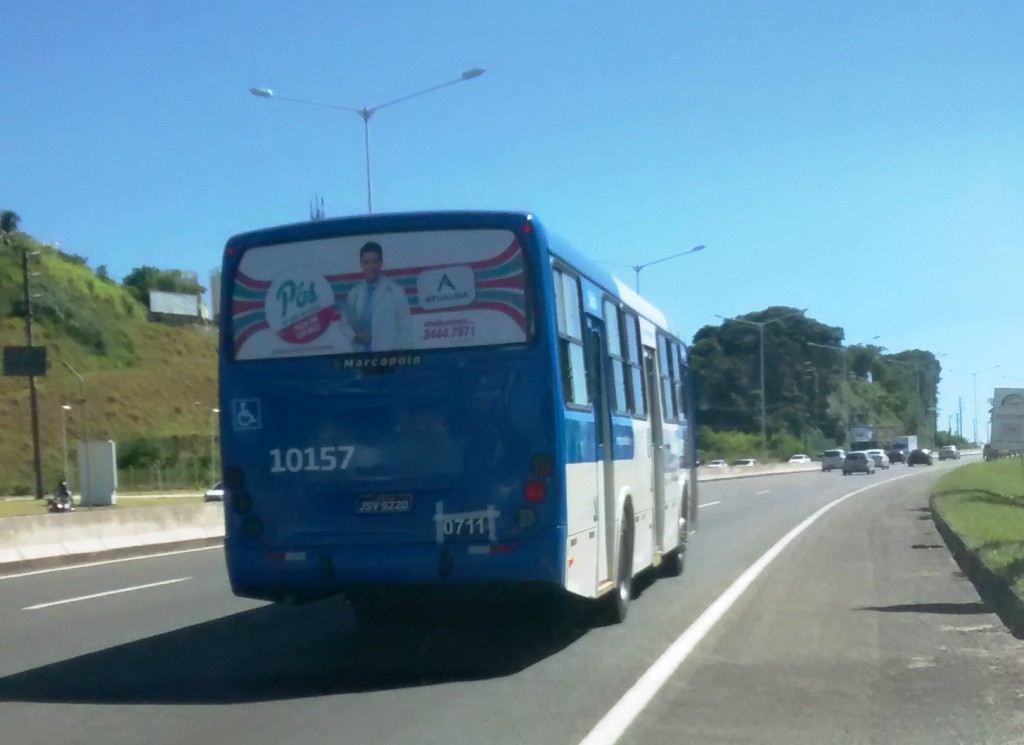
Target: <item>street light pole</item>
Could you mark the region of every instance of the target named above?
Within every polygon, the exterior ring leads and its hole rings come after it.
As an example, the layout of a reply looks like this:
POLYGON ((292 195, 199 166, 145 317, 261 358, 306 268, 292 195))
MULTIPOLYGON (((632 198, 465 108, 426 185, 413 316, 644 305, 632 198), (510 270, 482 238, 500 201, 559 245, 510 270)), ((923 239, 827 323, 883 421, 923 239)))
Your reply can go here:
POLYGON ((72 407, 67 404, 62 404, 61 409, 62 450, 63 462, 63 478, 66 482, 68 478, 68 458, 67 435, 67 413, 72 407))
POLYGON ((82 502, 91 508, 92 504, 90 463, 89 456, 89 444, 87 423, 85 383, 84 379, 66 360, 62 364, 77 377, 80 383, 82 414, 82 422, 84 453, 84 461, 85 477, 80 485, 82 502))
POLYGON ((848 363, 846 351, 851 346, 862 346, 877 340, 881 337, 877 335, 871 338, 857 344, 845 346, 840 346, 823 344, 812 342, 805 342, 810 346, 821 348, 831 349, 839 352, 842 364, 843 374, 841 394, 844 410, 844 446, 849 433, 851 424, 850 423, 851 416, 849 398, 847 394, 847 386, 849 385, 848 368, 848 363))
POLYGON ((364 125, 364 141, 366 168, 368 213, 372 214, 372 197, 369 128, 370 118, 380 109, 450 86, 481 76, 486 71, 481 68, 473 68, 462 73, 458 78, 370 107, 358 108, 298 98, 277 95, 270 88, 249 88, 250 93, 260 98, 272 98, 299 103, 353 112, 362 118, 364 125))
POLYGON ((636 276, 635 281, 636 292, 639 293, 639 280, 641 270, 649 266, 690 254, 704 250, 707 247, 703 245, 698 245, 686 251, 678 253, 656 260, 641 264, 626 264, 617 262, 603 261, 597 263, 626 267, 634 270, 636 276))
POLYGON ((211 408, 210 429, 210 480, 211 488, 218 482, 217 475, 215 450, 216 424, 217 415, 220 411, 219 408, 211 408))
POLYGON ((770 324, 805 313, 807 309, 802 309, 797 311, 762 322, 758 322, 736 317, 727 317, 716 314, 717 317, 727 321, 733 321, 757 327, 760 335, 759 353, 761 414, 760 419, 763 450, 767 451, 766 418, 766 400, 764 354, 764 328, 770 324))
POLYGON ((985 370, 972 372, 973 384, 974 410, 973 428, 974 432, 974 437, 973 441, 976 445, 979 442, 978 437, 978 411, 977 388, 976 378, 980 371, 982 373, 990 372, 1000 367, 1000 365, 998 364, 985 370))

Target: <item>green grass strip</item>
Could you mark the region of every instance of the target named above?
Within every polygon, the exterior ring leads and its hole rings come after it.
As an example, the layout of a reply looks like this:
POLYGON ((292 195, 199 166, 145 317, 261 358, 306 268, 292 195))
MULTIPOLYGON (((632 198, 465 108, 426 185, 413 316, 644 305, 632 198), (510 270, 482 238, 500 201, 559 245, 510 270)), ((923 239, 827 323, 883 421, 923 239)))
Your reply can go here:
POLYGON ((1019 457, 962 466, 945 474, 937 484, 934 494, 934 505, 948 525, 959 535, 968 549, 976 553, 983 562, 1014 586, 1018 594, 1024 595, 1024 462, 1019 457))

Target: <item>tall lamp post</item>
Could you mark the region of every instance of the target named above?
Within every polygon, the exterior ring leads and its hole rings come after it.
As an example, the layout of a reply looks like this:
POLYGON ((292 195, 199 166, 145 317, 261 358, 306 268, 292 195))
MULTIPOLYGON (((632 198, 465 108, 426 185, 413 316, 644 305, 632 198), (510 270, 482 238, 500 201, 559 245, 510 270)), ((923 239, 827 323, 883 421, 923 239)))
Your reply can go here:
POLYGON ((803 309, 762 322, 758 322, 736 317, 727 317, 715 314, 717 317, 725 321, 732 321, 758 327, 760 338, 760 388, 761 414, 760 418, 762 439, 762 449, 767 450, 766 421, 766 401, 764 355, 764 328, 768 325, 805 313, 807 309, 803 309))
POLYGON ((215 442, 216 444, 216 428, 217 416, 220 412, 220 408, 211 408, 210 425, 210 480, 211 488, 218 482, 217 475, 215 442))
POLYGON ((978 411, 977 388, 977 375, 980 373, 987 373, 999 368, 1000 364, 998 364, 984 370, 972 372, 974 404, 974 420, 973 424, 974 436, 973 442, 978 444, 978 411))
POLYGON ((641 264, 629 264, 607 261, 601 261, 597 263, 626 267, 635 271, 636 276, 635 281, 636 292, 639 293, 639 286, 640 272, 645 268, 659 263, 704 250, 707 246, 699 245, 688 250, 659 259, 641 264))
POLYGON ((249 88, 250 93, 256 96, 264 98, 271 98, 311 105, 353 112, 362 118, 364 125, 364 138, 368 213, 372 214, 372 200, 371 177, 369 131, 369 120, 379 110, 440 89, 473 79, 483 74, 485 70, 481 68, 473 68, 462 73, 458 78, 370 107, 357 108, 311 100, 276 95, 270 88, 249 88))
MULTIPOLYGON (((926 369, 917 364, 893 359, 891 359, 887 362, 902 365, 912 368, 915 372, 915 381, 917 388, 917 396, 918 400, 915 406, 915 410, 922 404, 921 377, 926 371, 926 369)), ((937 389, 938 381, 937 377, 933 398, 933 403, 931 407, 923 406, 925 415, 931 414, 930 420, 933 426, 933 433, 932 446, 936 446, 938 422, 938 410, 937 401, 938 391, 937 389)), ((936 359, 947 356, 945 352, 934 355, 936 359)))
POLYGON ((92 502, 91 486, 90 482, 91 478, 89 454, 89 444, 87 423, 85 382, 83 377, 65 360, 63 364, 79 381, 81 394, 82 422, 84 454, 84 464, 85 476, 80 486, 82 502, 91 508, 92 502))
POLYGON ((67 413, 71 410, 71 406, 64 403, 61 407, 61 430, 62 434, 63 480, 67 482, 69 469, 68 460, 67 431, 67 413))
POLYGON ((853 345, 829 345, 806 341, 807 345, 819 348, 831 349, 839 352, 843 369, 843 386, 841 391, 844 408, 844 445, 849 434, 851 413, 849 400, 846 388, 849 382, 846 350, 853 346, 862 346, 868 344, 881 338, 877 335, 866 340, 853 345))

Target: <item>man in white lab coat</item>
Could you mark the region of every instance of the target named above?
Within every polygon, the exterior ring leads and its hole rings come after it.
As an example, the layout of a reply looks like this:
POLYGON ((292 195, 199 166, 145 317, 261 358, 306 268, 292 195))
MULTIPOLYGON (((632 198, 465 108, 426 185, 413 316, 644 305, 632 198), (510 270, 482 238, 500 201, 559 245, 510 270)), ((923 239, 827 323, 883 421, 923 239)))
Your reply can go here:
POLYGON ((383 250, 379 243, 367 242, 360 250, 360 265, 365 279, 348 293, 347 302, 354 314, 351 324, 355 334, 354 339, 356 350, 370 352, 412 349, 411 315, 405 292, 399 285, 382 274, 383 250))

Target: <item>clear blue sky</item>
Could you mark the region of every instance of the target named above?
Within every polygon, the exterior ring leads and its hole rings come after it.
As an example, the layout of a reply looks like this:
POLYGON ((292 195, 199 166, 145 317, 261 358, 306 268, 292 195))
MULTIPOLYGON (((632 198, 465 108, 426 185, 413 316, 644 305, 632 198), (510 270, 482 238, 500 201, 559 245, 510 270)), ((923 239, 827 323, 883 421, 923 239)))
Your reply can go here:
POLYGON ((375 206, 380 211, 456 208, 526 208, 595 259, 634 263, 706 243, 708 250, 644 272, 641 290, 672 317, 687 338, 703 324, 777 303, 808 308, 813 318, 845 328, 851 344, 878 335, 890 352, 917 347, 945 354, 939 418, 942 427, 963 395, 967 436, 973 415, 972 371, 1001 366, 977 376, 981 408, 994 385, 1024 385, 1024 351, 1020 342, 1024 249, 1024 4, 1017 2, 641 2, 314 2, 290 3, 98 0, 7 4, 0 58, 1 207, 16 209, 26 231, 107 266, 117 278, 142 263, 209 273, 230 233, 307 218, 309 198, 319 192, 331 217, 366 209, 361 122, 356 115, 255 98, 246 89, 266 85, 280 94, 357 106, 379 103, 483 66, 484 76, 380 112, 372 122, 375 206))

